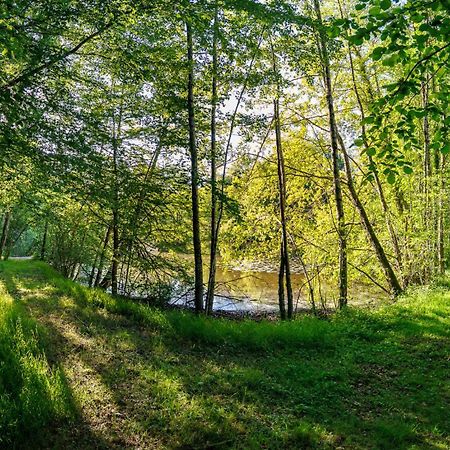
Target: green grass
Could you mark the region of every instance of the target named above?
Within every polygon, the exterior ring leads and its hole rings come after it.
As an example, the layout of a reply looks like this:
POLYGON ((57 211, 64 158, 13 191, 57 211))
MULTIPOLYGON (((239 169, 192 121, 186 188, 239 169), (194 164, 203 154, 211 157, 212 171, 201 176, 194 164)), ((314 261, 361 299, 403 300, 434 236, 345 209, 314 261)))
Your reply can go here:
POLYGON ((39 448, 275 448, 427 449, 450 449, 449 391, 450 295, 448 279, 429 289, 418 289, 399 299, 397 303, 374 311, 350 309, 327 320, 304 316, 290 323, 217 320, 194 316, 187 312, 158 310, 80 286, 61 277, 45 264, 32 261, 0 262, 0 279, 3 283, 0 298, 0 446, 39 448))

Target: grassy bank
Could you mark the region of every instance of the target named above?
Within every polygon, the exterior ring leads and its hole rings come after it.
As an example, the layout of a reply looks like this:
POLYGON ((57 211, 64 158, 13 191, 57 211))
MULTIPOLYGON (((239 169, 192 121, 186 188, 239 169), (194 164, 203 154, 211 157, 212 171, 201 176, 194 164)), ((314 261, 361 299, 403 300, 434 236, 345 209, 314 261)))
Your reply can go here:
POLYGON ((160 311, 82 287, 62 278, 45 264, 31 261, 0 262, 0 447, 33 448, 351 448, 359 449, 449 448, 449 405, 450 291, 443 285, 415 291, 395 304, 375 311, 348 310, 328 320, 303 317, 291 323, 239 322, 198 317, 179 311, 160 311))

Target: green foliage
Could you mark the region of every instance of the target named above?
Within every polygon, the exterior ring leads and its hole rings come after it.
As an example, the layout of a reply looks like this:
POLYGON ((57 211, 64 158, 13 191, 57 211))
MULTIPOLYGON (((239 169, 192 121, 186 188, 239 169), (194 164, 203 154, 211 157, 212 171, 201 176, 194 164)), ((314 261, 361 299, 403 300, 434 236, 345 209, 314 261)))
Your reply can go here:
MULTIPOLYGON (((371 0, 356 6, 357 11, 368 9, 368 14, 359 18, 360 13, 355 14, 352 21, 345 25, 351 28, 350 42, 358 46, 362 45, 364 40, 377 41, 381 44, 371 50, 371 59, 389 70, 380 97, 370 105, 371 115, 365 120, 369 125, 367 133, 370 137, 371 145, 384 150, 377 152, 378 161, 387 168, 388 181, 393 179, 396 167, 401 166, 405 158, 412 158, 407 150, 421 146, 419 137, 423 119, 426 116, 439 137, 430 145, 436 151, 446 153, 446 139, 442 136, 448 136, 448 127, 445 120, 449 113, 447 100, 449 95, 447 62, 450 54, 450 48, 448 44, 450 19, 448 15, 448 1, 439 1, 431 3, 419 0, 414 0, 394 5, 388 0, 371 0), (424 95, 427 90, 425 103, 420 97, 424 95)), ((405 173, 410 173, 408 168, 405 173)))

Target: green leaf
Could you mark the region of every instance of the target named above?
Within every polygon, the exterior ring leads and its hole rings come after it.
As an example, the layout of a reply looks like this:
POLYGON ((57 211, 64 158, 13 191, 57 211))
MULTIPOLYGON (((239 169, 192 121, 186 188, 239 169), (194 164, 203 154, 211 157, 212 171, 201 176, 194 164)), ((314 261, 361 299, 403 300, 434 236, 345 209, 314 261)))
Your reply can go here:
POLYGON ((419 31, 426 32, 430 33, 429 32, 433 31, 433 29, 429 24, 425 23, 424 23, 419 26, 419 31))
POLYGON ((450 143, 446 143, 441 149, 441 153, 446 154, 448 154, 450 151, 450 143))
POLYGON ((407 174, 412 174, 413 172, 413 171, 412 167, 405 165, 404 164, 403 169, 404 173, 407 174))
POLYGON ((396 180, 396 176, 394 172, 390 171, 387 177, 387 180, 389 184, 394 184, 396 180))
POLYGON ((372 52, 371 56, 374 61, 381 59, 382 55, 385 53, 386 49, 383 47, 376 47, 372 52))
POLYGON ((380 7, 384 10, 386 10, 390 8, 391 6, 391 0, 381 0, 380 5, 380 7))
POLYGON ((371 124, 375 123, 376 118, 372 116, 368 116, 364 118, 363 123, 367 124, 371 124))
POLYGON ((371 147, 367 149, 366 152, 369 157, 372 157, 376 155, 376 153, 377 153, 375 148, 371 147))
POLYGON ((382 63, 384 66, 391 67, 395 65, 397 63, 398 59, 398 55, 394 54, 390 56, 382 61, 382 63))

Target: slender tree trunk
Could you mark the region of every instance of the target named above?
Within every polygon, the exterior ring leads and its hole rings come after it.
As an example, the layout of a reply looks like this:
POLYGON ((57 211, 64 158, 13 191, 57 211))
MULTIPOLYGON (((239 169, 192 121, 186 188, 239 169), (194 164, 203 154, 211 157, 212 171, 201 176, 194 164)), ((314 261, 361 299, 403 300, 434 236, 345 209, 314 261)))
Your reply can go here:
POLYGON ((48 221, 46 218, 44 226, 44 232, 41 247, 40 255, 40 259, 41 261, 45 260, 46 248, 47 237, 48 229, 48 221))
POLYGON ((402 288, 384 250, 369 219, 366 211, 359 197, 354 185, 350 162, 344 143, 340 135, 338 137, 341 145, 347 177, 348 187, 353 202, 360 216, 363 225, 367 233, 369 240, 373 247, 380 264, 382 267, 392 295, 396 296, 402 292, 402 288))
POLYGON ((439 177, 438 208, 438 228, 437 232, 438 250, 438 266, 439 274, 443 275, 445 271, 444 230, 444 206, 443 197, 445 190, 445 181, 444 177, 445 161, 445 155, 442 155, 439 177))
POLYGON ((11 217, 11 212, 7 211, 4 216, 1 239, 0 240, 0 260, 3 255, 4 255, 8 236, 11 217))
POLYGON ((190 23, 186 22, 187 51, 188 69, 188 100, 187 104, 188 110, 189 134, 189 145, 191 161, 192 216, 193 241, 194 253, 195 279, 194 301, 195 305, 195 310, 198 314, 203 311, 203 278, 202 255, 200 229, 199 209, 198 186, 199 179, 198 170, 198 159, 195 124, 194 96, 193 92, 194 88, 194 68, 192 31, 190 23))
POLYGON ((284 157, 281 139, 281 129, 279 107, 279 101, 277 97, 274 101, 274 118, 276 137, 277 161, 278 182, 279 190, 279 200, 280 216, 282 235, 281 243, 283 251, 281 253, 283 260, 286 284, 287 302, 287 318, 290 319, 293 317, 293 298, 291 280, 290 266, 288 244, 287 228, 286 223, 286 181, 285 172, 284 157))
POLYGON ((113 224, 112 228, 113 234, 113 255, 111 267, 111 291, 113 295, 118 295, 118 276, 119 254, 119 245, 120 247, 119 238, 119 217, 117 208, 114 208, 113 213, 113 224))
POLYGON ((100 255, 101 250, 99 251, 97 251, 95 257, 94 262, 92 266, 89 278, 88 286, 91 287, 93 286, 94 279, 96 270, 97 269, 97 265, 100 255))
POLYGON ((98 286, 103 289, 105 290, 108 289, 111 284, 111 274, 112 272, 111 265, 108 270, 102 280, 99 284, 98 286))
POLYGON ((345 226, 345 219, 342 195, 342 191, 339 167, 339 154, 337 132, 333 100, 329 58, 327 46, 327 38, 323 27, 319 0, 314 0, 314 5, 320 29, 319 32, 321 56, 324 73, 324 78, 326 89, 326 94, 329 116, 330 137, 332 152, 334 190, 337 216, 337 230, 339 241, 339 307, 343 309, 347 304, 348 276, 347 251, 347 246, 345 226))
POLYGON ((282 242, 280 248, 280 264, 278 276, 278 298, 279 302, 280 318, 285 321, 286 318, 286 307, 284 293, 284 282, 285 266, 284 247, 282 242))
MULTIPOLYGON (((423 121, 424 148, 423 161, 423 172, 425 180, 426 180, 431 176, 432 172, 431 160, 430 143, 430 136, 429 121, 428 114, 425 114, 423 121)), ((426 83, 422 83, 422 106, 427 109, 429 102, 429 97, 428 86, 426 83)), ((425 185, 425 189, 429 186, 425 185)))
POLYGON ((392 244, 395 254, 399 271, 400 271, 401 277, 403 279, 403 258, 398 239, 397 234, 392 224, 390 217, 390 212, 389 207, 386 200, 381 182, 378 172, 375 169, 374 173, 374 177, 377 188, 377 190, 382 207, 385 218, 386 225, 388 229, 392 244))
MULTIPOLYGON (((432 196, 431 183, 432 168, 431 159, 430 136, 430 126, 428 112, 426 112, 423 121, 423 183, 424 201, 423 226, 426 231, 430 229, 430 224, 433 220, 432 215, 432 209, 431 202, 432 196)), ((425 269, 424 278, 428 281, 433 271, 435 264, 434 242, 431 236, 427 236, 426 242, 428 253, 428 259, 431 263, 425 265, 425 269)), ((421 87, 422 99, 422 106, 426 109, 429 105, 429 88, 426 82, 423 82, 421 87)))
POLYGON ((218 5, 216 0, 215 4, 213 44, 212 55, 213 59, 212 64, 212 87, 211 110, 211 197, 210 244, 210 262, 208 284, 206 299, 206 313, 210 314, 213 309, 216 269, 216 262, 218 239, 216 232, 217 223, 216 214, 217 210, 216 175, 216 114, 218 98, 217 89, 218 57, 217 53, 218 29, 218 5))
MULTIPOLYGON (((402 274, 403 267, 402 260, 402 256, 398 240, 397 235, 391 221, 389 208, 385 197, 383 187, 378 173, 375 167, 373 173, 378 194, 391 240, 395 253, 399 270, 402 274)), ((353 88, 358 105, 360 110, 362 135, 366 151, 369 147, 367 140, 366 129, 364 120, 365 118, 365 112, 357 84, 353 59, 350 43, 349 42, 347 47, 352 79, 353 88)), ((368 91, 370 99, 374 98, 373 90, 367 73, 364 64, 362 64, 361 68, 368 91)), ((369 155, 369 162, 374 168, 375 166, 374 159, 369 155)), ((342 19, 344 16, 340 2, 339 1, 339 6, 342 19)))
POLYGON ((119 167, 120 163, 119 158, 119 150, 121 134, 123 105, 123 89, 121 94, 117 121, 116 116, 114 111, 113 116, 113 133, 112 137, 113 159, 113 188, 112 213, 113 251, 111 269, 111 291, 113 295, 117 295, 119 282, 118 277, 120 257, 120 245, 119 228, 120 224, 119 203, 119 167))
MULTIPOLYGON (((282 233, 281 240, 282 251, 281 256, 283 259, 282 264, 285 277, 287 300, 287 318, 290 319, 293 317, 293 299, 291 279, 289 254, 286 218, 286 181, 284 157, 281 135, 280 106, 279 107, 280 88, 277 81, 276 92, 276 96, 273 101, 274 109, 274 121, 276 142, 277 160, 277 168, 279 195, 279 206, 281 229, 282 233)), ((271 45, 273 68, 273 74, 277 77, 278 73, 276 57, 273 46, 271 45)), ((284 300, 284 282, 279 288, 279 292, 283 290, 283 299, 280 299, 280 305, 284 300)))
MULTIPOLYGON (((254 52, 249 66, 246 72, 245 79, 236 102, 231 118, 230 129, 229 127, 227 142, 225 146, 220 181, 220 190, 216 189, 216 192, 221 194, 216 196, 217 208, 216 218, 215 237, 216 248, 215 252, 217 256, 217 246, 224 209, 224 203, 223 199, 225 195, 225 180, 228 164, 228 157, 232 142, 233 132, 235 128, 236 120, 240 105, 244 98, 247 89, 247 85, 262 42, 264 34, 264 30, 262 30, 257 46, 254 52)), ((218 183, 216 181, 216 188, 218 183)))
POLYGON ((107 247, 109 242, 110 236, 112 230, 112 226, 108 225, 103 242, 102 250, 100 256, 97 274, 95 279, 94 286, 94 287, 98 287, 99 286, 105 261, 107 247))

